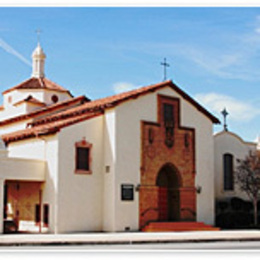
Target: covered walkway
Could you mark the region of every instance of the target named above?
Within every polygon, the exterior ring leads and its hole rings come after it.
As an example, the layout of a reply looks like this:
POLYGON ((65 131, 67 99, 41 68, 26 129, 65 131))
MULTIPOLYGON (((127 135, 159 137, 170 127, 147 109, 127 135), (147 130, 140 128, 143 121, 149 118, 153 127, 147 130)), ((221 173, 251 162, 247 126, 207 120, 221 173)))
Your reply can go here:
POLYGON ((1 156, 0 159, 0 222, 0 233, 3 233, 4 229, 4 220, 15 221, 15 217, 19 216, 18 201, 23 201, 21 205, 23 206, 25 216, 22 218, 33 218, 28 212, 33 210, 31 209, 27 209, 30 204, 28 200, 31 200, 31 194, 26 194, 25 190, 27 185, 27 193, 33 192, 35 196, 34 196, 33 200, 38 200, 41 189, 41 185, 45 182, 46 165, 45 161, 37 160, 14 158, 9 158, 6 156, 1 156), (28 191, 28 187, 30 188, 28 191))

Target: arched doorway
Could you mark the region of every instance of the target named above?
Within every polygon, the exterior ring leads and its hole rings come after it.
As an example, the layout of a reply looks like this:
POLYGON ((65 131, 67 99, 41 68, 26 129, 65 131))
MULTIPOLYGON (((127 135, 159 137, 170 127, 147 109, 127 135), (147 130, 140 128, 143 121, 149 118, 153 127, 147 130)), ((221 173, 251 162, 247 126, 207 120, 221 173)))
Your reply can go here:
POLYGON ((160 170, 157 176, 156 185, 158 188, 158 213, 159 221, 178 221, 180 218, 180 194, 179 189, 181 185, 181 181, 177 169, 171 164, 167 162, 160 170))

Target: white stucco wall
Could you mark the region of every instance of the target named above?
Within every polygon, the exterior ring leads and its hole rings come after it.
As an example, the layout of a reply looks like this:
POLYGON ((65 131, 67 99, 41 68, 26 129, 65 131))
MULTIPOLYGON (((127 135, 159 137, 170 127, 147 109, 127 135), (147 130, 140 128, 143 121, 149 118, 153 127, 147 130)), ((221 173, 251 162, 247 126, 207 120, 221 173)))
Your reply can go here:
POLYGON ((244 159, 248 154, 250 150, 255 152, 257 145, 256 143, 251 143, 243 141, 240 137, 233 133, 228 131, 223 131, 214 135, 214 152, 215 162, 214 166, 215 178, 215 193, 216 199, 222 199, 231 197, 236 196, 248 200, 247 194, 241 192, 236 184, 234 187, 234 191, 224 191, 224 179, 223 160, 223 156, 226 152, 233 155, 234 171, 237 164, 236 159, 244 159))
POLYGON ((56 91, 46 90, 44 93, 44 101, 42 101, 48 105, 52 105, 53 104, 52 97, 54 94, 58 96, 58 102, 61 102, 72 98, 68 93, 64 92, 60 92, 56 91))
MULTIPOLYGON (((144 120, 157 122, 157 94, 161 94, 180 98, 182 98, 170 88, 165 88, 155 92, 124 103, 115 108, 116 114, 116 145, 115 192, 115 230, 120 231, 125 230, 125 227, 130 227, 131 230, 138 230, 139 226, 139 201, 138 192, 135 192, 135 200, 127 202, 121 200, 121 184, 134 184, 136 187, 140 182, 140 168, 141 132, 140 121, 144 120)), ((196 163, 196 184, 202 186, 202 193, 197 195, 197 221, 202 221, 208 224, 214 224, 214 186, 213 155, 214 157, 212 130, 212 124, 211 120, 201 113, 189 103, 185 100, 181 99, 181 126, 195 127, 196 163)))
POLYGON ((16 109, 19 109, 21 113, 19 114, 27 114, 40 109, 44 107, 43 106, 36 104, 28 102, 24 102, 20 104, 19 103, 16 107, 18 108, 16 109))
POLYGON ((45 160, 45 156, 46 152, 45 147, 45 139, 41 138, 30 138, 32 139, 28 139, 21 141, 17 142, 13 142, 8 145, 9 157, 35 159, 45 160))
POLYGON ((75 232, 92 231, 101 231, 103 224, 103 178, 104 174, 103 153, 103 116, 99 116, 88 120, 62 129, 58 136, 59 140, 59 164, 58 199, 58 232, 61 233, 75 232), (80 141, 84 138, 89 143, 93 144, 91 151, 92 163, 91 167, 92 173, 90 174, 83 174, 75 173, 75 160, 76 156, 75 143, 80 141))
POLYGON ((28 120, 24 120, 19 122, 17 122, 3 126, 0 127, 0 135, 1 135, 14 132, 20 130, 25 129, 27 125, 31 120, 29 118, 28 120))
POLYGON ((58 207, 57 205, 59 189, 58 184, 58 153, 59 145, 57 135, 53 136, 47 136, 43 139, 44 145, 44 155, 46 162, 46 175, 45 182, 43 188, 43 195, 42 199, 44 204, 49 204, 49 233, 58 233, 58 207))
POLYGON ((121 184, 133 184, 135 188, 140 183, 141 149, 141 120, 153 121, 157 121, 157 98, 156 94, 149 94, 130 101, 126 102, 121 105, 116 107, 116 157, 115 180, 115 204, 116 208, 115 223, 115 229, 118 231, 124 231, 127 226, 131 230, 139 230, 139 193, 134 190, 134 201, 121 201, 121 184))
POLYGON ((114 109, 110 109, 105 112, 103 119, 103 129, 104 137, 103 141, 104 167, 108 167, 108 172, 104 171, 103 194, 103 231, 116 231, 115 222, 115 203, 116 198, 115 193, 115 177, 116 155, 116 117, 115 119, 116 114, 114 109))
MULTIPOLYGON (((30 95, 41 102, 42 102, 48 105, 52 105, 53 103, 52 99, 51 99, 54 94, 58 96, 59 101, 57 102, 61 102, 66 100, 71 99, 71 97, 68 93, 43 89, 42 90, 32 89, 23 89, 21 90, 14 90, 3 95, 3 100, 4 110, 0 111, 0 120, 3 120, 12 117, 28 113, 33 111, 37 109, 35 105, 22 104, 14 106, 14 104, 25 99, 30 95), (9 104, 8 99, 11 96, 12 100, 9 104)), ((37 107, 40 108, 42 106, 37 107)))
POLYGON ((27 105, 24 102, 23 104, 16 106, 11 106, 7 108, 5 106, 5 109, 1 111, 0 116, 0 121, 15 117, 28 113, 27 105))
POLYGON ((2 120, 13 117, 21 115, 28 113, 27 107, 26 103, 21 103, 23 104, 20 104, 16 106, 10 106, 6 108, 5 106, 5 110, 1 114, 1 120, 2 120))
POLYGON ((0 178, 1 178, 5 180, 20 180, 27 181, 25 180, 34 181, 45 181, 46 165, 44 161, 38 160, 25 159, 15 158, 0 158, 0 178))
POLYGON ((30 95, 39 100, 43 100, 43 94, 42 90, 35 90, 32 89, 28 90, 14 90, 7 93, 3 95, 3 104, 4 106, 7 110, 12 108, 14 104, 26 98, 30 95), (9 97, 11 97, 11 102, 8 101, 9 97))
POLYGON ((59 99, 59 102, 65 100, 69 99, 72 97, 67 93, 65 92, 55 91, 44 89, 22 89, 20 90, 14 90, 3 95, 3 97, 4 103, 3 101, 4 106, 8 108, 9 107, 18 102, 25 99, 29 96, 31 95, 32 96, 36 99, 44 103, 48 104, 49 105, 54 103, 51 99, 52 95, 57 95, 59 99), (8 101, 8 97, 10 96, 12 97, 12 101, 10 104, 8 101))
POLYGON ((25 99, 30 95, 42 102, 44 102, 44 91, 42 90, 36 90, 30 89, 32 90, 14 90, 3 95, 3 101, 4 109, 0 114, 0 120, 2 120, 16 116, 28 113, 30 109, 26 104, 22 104, 14 106, 16 103, 25 99), (12 101, 8 102, 9 97, 11 97, 12 101))

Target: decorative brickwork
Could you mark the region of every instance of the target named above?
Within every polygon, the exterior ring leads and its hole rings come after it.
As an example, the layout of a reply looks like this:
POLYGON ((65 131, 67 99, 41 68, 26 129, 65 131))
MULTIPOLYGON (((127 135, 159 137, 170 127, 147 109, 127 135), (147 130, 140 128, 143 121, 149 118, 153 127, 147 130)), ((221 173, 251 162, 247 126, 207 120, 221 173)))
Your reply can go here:
POLYGON ((141 155, 141 166, 140 201, 139 209, 140 219, 140 229, 148 223, 152 221, 194 221, 196 218, 196 201, 195 178, 195 129, 180 126, 180 99, 158 95, 158 122, 141 121, 141 138, 142 148, 141 155), (170 122, 165 122, 164 104, 172 105, 173 109, 173 120, 170 122), (161 180, 158 181, 159 173, 162 175, 161 180))

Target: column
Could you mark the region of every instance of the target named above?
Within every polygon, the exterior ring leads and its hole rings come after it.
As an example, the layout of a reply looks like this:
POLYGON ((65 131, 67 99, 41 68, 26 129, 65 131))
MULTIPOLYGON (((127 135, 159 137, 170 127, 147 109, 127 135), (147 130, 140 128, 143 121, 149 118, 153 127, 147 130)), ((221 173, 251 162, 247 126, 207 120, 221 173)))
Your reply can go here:
POLYGON ((3 227, 4 215, 4 179, 0 178, 0 233, 1 235, 4 231, 3 227))

